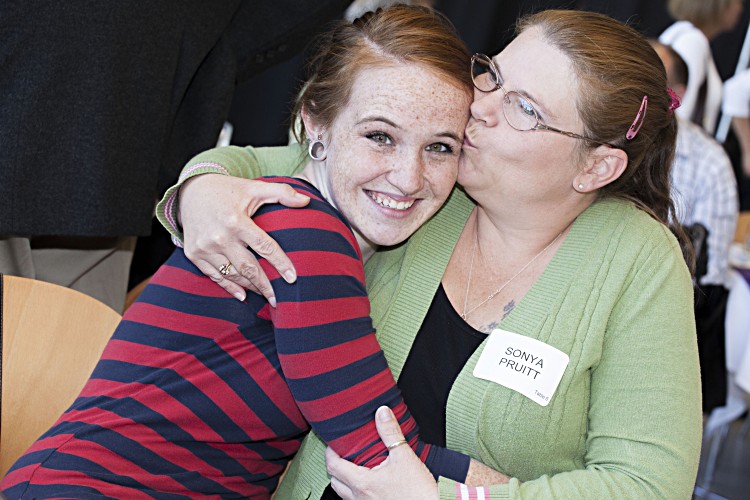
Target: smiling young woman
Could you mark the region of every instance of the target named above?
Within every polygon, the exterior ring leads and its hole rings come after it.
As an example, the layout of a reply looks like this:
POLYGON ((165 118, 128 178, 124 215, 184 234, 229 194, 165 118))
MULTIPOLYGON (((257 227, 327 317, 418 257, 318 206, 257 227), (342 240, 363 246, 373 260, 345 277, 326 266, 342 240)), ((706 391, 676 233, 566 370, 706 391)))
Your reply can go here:
MULTIPOLYGON (((298 209, 270 203, 253 215, 257 224, 280 239, 298 272, 295 284, 273 276, 273 301, 251 294, 243 303, 234 299, 189 261, 184 251, 178 248, 153 277, 119 324, 91 377, 72 407, 13 466, 0 485, 10 498, 109 496, 119 498, 169 495, 232 498, 269 498, 286 466, 311 428, 353 462, 372 467, 384 461, 390 448, 378 441, 370 416, 381 404, 391 406, 403 425, 406 441, 436 474, 465 481, 470 457, 425 443, 398 390, 374 335, 362 264, 380 244, 399 244, 438 210, 453 189, 470 99, 470 80, 463 70, 468 53, 446 20, 427 9, 395 7, 340 24, 321 39, 310 80, 298 100, 304 135, 312 139, 309 150, 300 144, 292 166, 301 168, 296 177, 264 178, 263 185, 286 183, 310 203, 298 209)), ((199 162, 193 172, 232 171, 232 167, 251 165, 265 153, 252 149, 228 148, 229 167, 199 162)), ((225 256, 211 268, 216 277, 231 276, 243 268, 225 256)), ((273 267, 261 258, 262 269, 271 275, 273 267)))

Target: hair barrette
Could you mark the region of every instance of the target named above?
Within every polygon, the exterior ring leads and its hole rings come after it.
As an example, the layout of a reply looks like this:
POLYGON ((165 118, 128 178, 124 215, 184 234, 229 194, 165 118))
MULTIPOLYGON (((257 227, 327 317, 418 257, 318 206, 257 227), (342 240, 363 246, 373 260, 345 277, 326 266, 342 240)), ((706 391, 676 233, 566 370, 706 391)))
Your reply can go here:
POLYGON ((637 135, 641 127, 645 120, 648 103, 648 99, 645 94, 642 100, 641 105, 635 118, 633 122, 629 128, 626 134, 626 140, 632 140, 637 135))
POLYGON ((667 87, 667 92, 670 98, 669 111, 673 111, 681 106, 681 101, 680 97, 676 94, 672 88, 667 87))

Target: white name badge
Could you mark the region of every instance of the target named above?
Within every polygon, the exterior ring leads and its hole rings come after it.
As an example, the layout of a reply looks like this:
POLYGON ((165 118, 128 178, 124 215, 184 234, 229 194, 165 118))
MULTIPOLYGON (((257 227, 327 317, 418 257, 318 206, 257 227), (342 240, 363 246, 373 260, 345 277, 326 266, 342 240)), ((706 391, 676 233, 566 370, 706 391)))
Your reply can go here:
POLYGON ((475 377, 491 381, 518 392, 543 406, 547 406, 554 394, 569 362, 569 355, 541 341, 496 328, 490 335, 473 372, 475 377))

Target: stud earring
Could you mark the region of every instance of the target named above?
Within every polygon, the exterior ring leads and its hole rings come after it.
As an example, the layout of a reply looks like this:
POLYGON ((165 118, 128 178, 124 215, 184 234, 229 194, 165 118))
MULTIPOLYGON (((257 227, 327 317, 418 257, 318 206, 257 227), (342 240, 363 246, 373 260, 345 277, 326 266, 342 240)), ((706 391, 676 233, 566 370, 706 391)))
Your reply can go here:
POLYGON ((578 190, 582 190, 584 187, 585 186, 581 183, 579 183, 577 187, 578 187, 578 190))

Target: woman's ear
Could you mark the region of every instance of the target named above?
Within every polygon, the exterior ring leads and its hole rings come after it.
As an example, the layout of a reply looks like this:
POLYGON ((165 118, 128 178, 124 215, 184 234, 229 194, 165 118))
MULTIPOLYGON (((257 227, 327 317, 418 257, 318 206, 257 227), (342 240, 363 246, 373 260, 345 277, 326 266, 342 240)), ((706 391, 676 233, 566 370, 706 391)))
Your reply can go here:
POLYGON ((626 169, 628 162, 628 156, 623 150, 603 145, 599 147, 589 155, 586 166, 573 180, 573 187, 577 192, 586 193, 594 191, 613 182, 619 178, 626 169))
POLYGON ((305 126, 305 134, 309 140, 313 141, 321 136, 325 141, 326 131, 326 127, 317 120, 315 118, 309 111, 305 105, 300 110, 300 117, 305 126))
POLYGON ((328 143, 326 138, 324 137, 325 133, 324 127, 320 126, 304 106, 300 111, 301 118, 304 124, 308 148, 308 153, 311 159, 315 161, 324 161, 327 156, 327 149, 328 143))
POLYGON ((323 133, 322 127, 320 127, 316 120, 310 114, 305 106, 302 106, 300 113, 301 118, 303 122, 306 135, 309 140, 314 140, 323 133))

